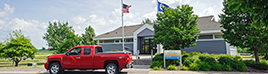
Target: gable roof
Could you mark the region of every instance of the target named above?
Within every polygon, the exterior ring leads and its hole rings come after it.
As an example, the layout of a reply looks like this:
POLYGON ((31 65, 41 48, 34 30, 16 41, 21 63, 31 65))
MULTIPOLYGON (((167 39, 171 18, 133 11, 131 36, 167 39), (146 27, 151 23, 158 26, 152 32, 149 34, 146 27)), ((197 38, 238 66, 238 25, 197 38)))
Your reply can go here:
MULTIPOLYGON (((197 25, 198 23, 197 27, 201 30, 216 29, 220 29, 221 24, 217 22, 214 21, 214 18, 212 14, 211 16, 199 17, 198 20, 197 25)), ((122 36, 122 27, 120 27, 110 32, 105 33, 97 36, 95 38, 111 37, 117 37, 122 36)), ((139 25, 124 26, 124 30, 125 30, 124 32, 124 36, 133 36, 133 32, 134 32, 142 26, 145 24, 137 24, 139 25)), ((154 24, 155 23, 150 23, 148 24, 153 26, 154 24)))

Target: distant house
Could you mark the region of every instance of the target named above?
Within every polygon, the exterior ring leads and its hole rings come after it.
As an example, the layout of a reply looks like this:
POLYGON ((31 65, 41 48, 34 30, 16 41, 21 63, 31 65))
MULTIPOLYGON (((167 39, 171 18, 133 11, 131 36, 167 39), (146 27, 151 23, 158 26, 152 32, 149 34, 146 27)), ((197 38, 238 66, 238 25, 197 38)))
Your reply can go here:
MULTIPOLYGON (((236 55, 237 53, 236 48, 232 46, 230 46, 227 42, 226 43, 222 37, 223 33, 221 32, 222 28, 220 26, 222 25, 219 23, 214 21, 214 17, 212 16, 208 16, 204 17, 199 17, 198 20, 200 20, 196 23, 198 23, 197 27, 200 29, 199 38, 196 43, 196 46, 183 49, 184 51, 188 52, 192 52, 194 51, 207 53, 214 54, 227 54, 236 55)), ((155 52, 161 53, 162 51, 162 47, 160 44, 156 44, 158 45, 153 44, 154 40, 153 38, 154 32, 153 24, 140 24, 138 25, 124 26, 125 32, 124 30, 125 46, 128 47, 132 51, 134 55, 139 54, 148 54, 152 53, 150 49, 153 49, 153 53, 157 53, 155 52)), ((99 44, 103 46, 104 51, 109 51, 113 49, 117 49, 122 50, 122 27, 119 27, 119 28, 107 33, 99 35, 94 38, 94 40, 97 40, 99 44)))

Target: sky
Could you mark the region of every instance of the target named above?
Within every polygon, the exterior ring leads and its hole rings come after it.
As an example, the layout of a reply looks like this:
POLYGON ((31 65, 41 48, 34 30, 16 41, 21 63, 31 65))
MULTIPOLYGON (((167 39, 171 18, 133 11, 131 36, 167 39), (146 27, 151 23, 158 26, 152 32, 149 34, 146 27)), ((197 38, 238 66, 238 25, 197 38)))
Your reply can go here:
MULTIPOLYGON (((40 49, 44 46, 47 49, 47 42, 42 38, 46 32, 46 29, 49 24, 47 22, 59 22, 63 23, 68 22, 74 29, 76 34, 80 35, 85 32, 85 27, 91 26, 95 30, 96 36, 113 30, 121 26, 122 26, 121 4, 121 0, 1 0, 0 3, 0 42, 3 42, 6 37, 14 30, 21 29, 23 34, 31 39, 31 43, 38 49, 40 49)), ((124 21, 123 21, 125 26, 134 25, 140 24, 144 19, 148 18, 151 20, 156 20, 157 7, 157 0, 125 0, 122 2, 125 4, 131 5, 130 9, 130 13, 125 13, 123 17, 124 21)), ((218 20, 218 15, 224 13, 220 10, 222 10, 223 6, 222 4, 223 0, 158 0, 160 2, 167 4, 169 7, 174 8, 181 5, 188 5, 193 7, 194 14, 200 17, 214 15, 215 19, 218 20)))

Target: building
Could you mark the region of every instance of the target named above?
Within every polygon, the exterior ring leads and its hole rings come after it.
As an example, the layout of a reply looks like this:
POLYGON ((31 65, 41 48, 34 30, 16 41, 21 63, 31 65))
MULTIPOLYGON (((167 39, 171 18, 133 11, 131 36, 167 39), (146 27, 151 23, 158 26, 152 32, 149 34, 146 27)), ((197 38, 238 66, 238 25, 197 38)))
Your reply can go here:
MULTIPOLYGON (((222 37, 223 33, 221 32, 222 28, 220 26, 222 25, 219 23, 214 21, 214 17, 212 16, 208 16, 204 17, 200 17, 198 18, 197 27, 198 27, 200 31, 199 36, 200 34, 199 38, 196 43, 196 46, 183 49, 184 51, 189 52, 195 51, 200 52, 212 54, 226 54, 237 55, 237 51, 235 47, 231 46, 226 42, 224 40, 222 37)), ((139 54, 148 54, 152 53, 150 49, 153 49, 153 53, 162 53, 162 46, 159 44, 154 44, 154 38, 153 40, 154 31, 153 24, 140 24, 138 25, 124 26, 125 32, 124 30, 125 42, 125 47, 130 48, 129 51, 132 51, 134 55, 139 54)), ((95 41, 96 39, 103 48, 105 52, 114 49, 122 50, 122 27, 119 27, 119 28, 107 33, 99 35, 94 38, 95 41)))

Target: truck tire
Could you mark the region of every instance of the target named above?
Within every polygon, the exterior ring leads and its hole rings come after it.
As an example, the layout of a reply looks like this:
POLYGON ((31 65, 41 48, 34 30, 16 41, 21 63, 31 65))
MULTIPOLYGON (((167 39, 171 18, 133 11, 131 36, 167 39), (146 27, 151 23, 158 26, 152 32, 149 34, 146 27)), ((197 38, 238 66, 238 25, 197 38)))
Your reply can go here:
POLYGON ((105 70, 106 74, 117 74, 118 73, 118 69, 117 65, 113 63, 110 63, 106 65, 105 70))
POLYGON ((55 62, 53 63, 49 66, 49 73, 52 74, 60 74, 64 71, 63 70, 60 64, 55 62))

